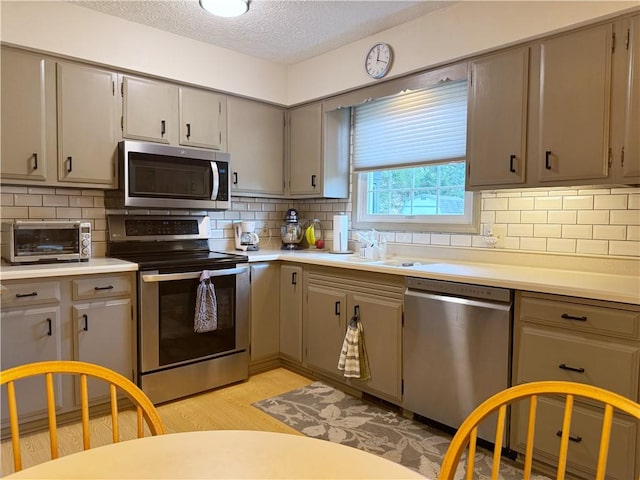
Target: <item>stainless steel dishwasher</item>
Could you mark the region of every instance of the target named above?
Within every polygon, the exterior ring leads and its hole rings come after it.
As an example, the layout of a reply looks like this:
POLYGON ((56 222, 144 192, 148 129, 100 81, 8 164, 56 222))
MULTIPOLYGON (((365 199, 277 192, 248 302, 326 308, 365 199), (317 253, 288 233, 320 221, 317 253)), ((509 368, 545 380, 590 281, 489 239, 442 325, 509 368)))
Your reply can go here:
MULTIPOLYGON (((510 363, 512 343, 512 290, 410 277, 406 279, 403 360, 403 371, 404 384, 403 407, 412 412, 452 428, 458 428, 467 415, 486 398, 510 385, 510 363)), ((479 429, 479 437, 491 443, 495 438, 495 426, 486 425, 479 429)), ((508 448, 508 425, 503 446, 508 448)))

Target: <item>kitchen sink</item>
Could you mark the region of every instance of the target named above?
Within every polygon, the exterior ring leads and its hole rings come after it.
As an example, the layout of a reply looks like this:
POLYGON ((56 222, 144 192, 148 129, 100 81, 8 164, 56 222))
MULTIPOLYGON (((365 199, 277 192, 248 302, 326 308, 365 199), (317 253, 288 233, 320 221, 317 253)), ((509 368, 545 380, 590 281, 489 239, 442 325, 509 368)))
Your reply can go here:
POLYGON ((403 267, 408 268, 420 265, 423 265, 428 262, 417 261, 408 259, 390 259, 388 260, 382 260, 374 262, 374 264, 381 265, 397 267, 403 267))

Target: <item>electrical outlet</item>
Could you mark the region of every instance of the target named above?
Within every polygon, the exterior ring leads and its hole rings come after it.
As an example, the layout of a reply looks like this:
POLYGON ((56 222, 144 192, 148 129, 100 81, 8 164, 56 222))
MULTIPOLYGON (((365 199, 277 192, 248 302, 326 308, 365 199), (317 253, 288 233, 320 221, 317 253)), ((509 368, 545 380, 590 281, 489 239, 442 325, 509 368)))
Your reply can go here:
POLYGON ((264 226, 263 224, 261 231, 261 235, 269 235, 269 227, 265 224, 264 226))

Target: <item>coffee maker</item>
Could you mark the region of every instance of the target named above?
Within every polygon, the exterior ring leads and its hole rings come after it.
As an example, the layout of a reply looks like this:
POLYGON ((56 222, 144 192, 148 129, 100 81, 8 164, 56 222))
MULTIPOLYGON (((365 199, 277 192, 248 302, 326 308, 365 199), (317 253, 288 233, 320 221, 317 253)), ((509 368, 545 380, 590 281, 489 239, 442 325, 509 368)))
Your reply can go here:
POLYGON ((243 221, 241 222, 235 222, 233 225, 235 236, 235 244, 236 250, 247 251, 258 251, 259 238, 255 231, 255 222, 243 221))

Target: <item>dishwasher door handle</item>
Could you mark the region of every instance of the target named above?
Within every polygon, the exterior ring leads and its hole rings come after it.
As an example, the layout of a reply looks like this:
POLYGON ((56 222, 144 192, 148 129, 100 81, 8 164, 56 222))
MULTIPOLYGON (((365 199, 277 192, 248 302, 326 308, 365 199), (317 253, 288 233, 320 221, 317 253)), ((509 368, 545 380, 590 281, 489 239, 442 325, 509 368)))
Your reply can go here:
POLYGON ((474 299, 463 297, 458 297, 445 295, 409 289, 407 289, 405 293, 405 297, 414 297, 422 299, 459 304, 460 305, 477 307, 498 310, 509 311, 511 308, 511 303, 497 302, 488 300, 474 299))

